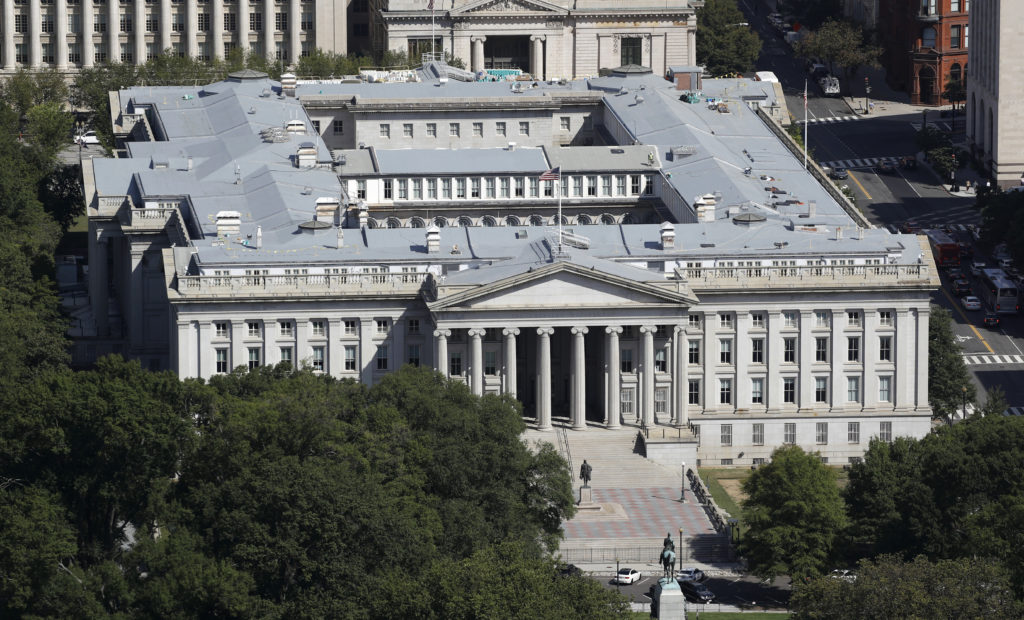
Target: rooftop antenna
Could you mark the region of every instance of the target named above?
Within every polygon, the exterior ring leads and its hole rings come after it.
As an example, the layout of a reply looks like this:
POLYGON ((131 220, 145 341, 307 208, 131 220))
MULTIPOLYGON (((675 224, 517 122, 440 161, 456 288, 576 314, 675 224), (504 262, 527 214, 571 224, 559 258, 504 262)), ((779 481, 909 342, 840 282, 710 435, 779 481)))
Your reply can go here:
POLYGON ((241 183, 241 178, 240 165, 236 164, 235 167, 235 184, 237 185, 241 183))

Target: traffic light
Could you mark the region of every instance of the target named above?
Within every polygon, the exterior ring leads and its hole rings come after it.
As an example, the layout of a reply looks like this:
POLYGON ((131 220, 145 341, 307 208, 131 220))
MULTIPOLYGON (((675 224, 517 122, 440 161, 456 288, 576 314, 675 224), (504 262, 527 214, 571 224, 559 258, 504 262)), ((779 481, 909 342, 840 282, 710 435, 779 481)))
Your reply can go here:
POLYGON ((871 93, 871 88, 868 77, 864 78, 866 93, 871 93))

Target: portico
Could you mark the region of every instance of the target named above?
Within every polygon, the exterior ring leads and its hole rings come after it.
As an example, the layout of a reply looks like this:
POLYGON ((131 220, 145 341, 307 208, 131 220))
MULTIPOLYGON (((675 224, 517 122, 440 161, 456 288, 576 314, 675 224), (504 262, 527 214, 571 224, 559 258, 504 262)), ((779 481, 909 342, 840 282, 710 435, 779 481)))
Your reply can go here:
MULTIPOLYGON (((585 266, 566 258, 526 265, 498 280, 491 267, 448 275, 432 294, 437 297, 427 303, 435 322, 436 369, 448 375, 465 375, 473 394, 506 393, 522 401, 526 415, 534 417, 539 429, 550 429, 552 416, 566 417, 574 430, 584 430, 589 422, 616 429, 624 420, 655 424, 656 415, 655 387, 659 380, 673 394, 684 389, 685 366, 671 361, 672 342, 685 322, 687 308, 697 300, 679 283, 652 279, 649 272, 587 257, 585 266)), ((687 424, 685 408, 676 408, 679 397, 659 399, 666 414, 658 423, 687 424)))

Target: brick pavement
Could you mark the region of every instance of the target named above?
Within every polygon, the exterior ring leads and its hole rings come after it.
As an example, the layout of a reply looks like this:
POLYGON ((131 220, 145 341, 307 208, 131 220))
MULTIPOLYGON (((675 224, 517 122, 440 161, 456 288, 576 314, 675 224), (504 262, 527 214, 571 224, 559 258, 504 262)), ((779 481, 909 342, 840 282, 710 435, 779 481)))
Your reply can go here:
POLYGON ((701 506, 695 503, 693 496, 687 492, 687 504, 679 504, 679 487, 650 487, 640 488, 593 489, 594 503, 605 504, 619 504, 622 508, 622 512, 607 518, 583 512, 564 524, 566 542, 585 539, 614 539, 661 538, 668 532, 672 532, 674 537, 678 537, 678 529, 683 526, 685 537, 715 533, 701 506))

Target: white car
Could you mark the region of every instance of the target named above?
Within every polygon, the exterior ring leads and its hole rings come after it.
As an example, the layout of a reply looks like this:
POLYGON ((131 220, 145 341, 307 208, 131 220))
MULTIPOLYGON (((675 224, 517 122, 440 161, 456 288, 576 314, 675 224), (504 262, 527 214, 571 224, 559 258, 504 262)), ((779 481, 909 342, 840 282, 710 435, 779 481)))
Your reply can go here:
POLYGON ((975 296, 966 296, 961 299, 961 303, 964 309, 971 311, 976 311, 981 309, 981 302, 979 298, 975 296))
POLYGON ((970 271, 972 275, 977 277, 981 275, 982 270, 986 269, 988 267, 986 263, 982 262, 973 262, 970 267, 970 271))
POLYGON ((79 144, 84 146, 93 145, 97 145, 100 143, 95 131, 90 130, 76 137, 75 142, 79 144))
POLYGON ((636 582, 641 579, 641 573, 635 569, 629 568, 623 568, 618 571, 613 580, 615 583, 628 585, 636 582))

